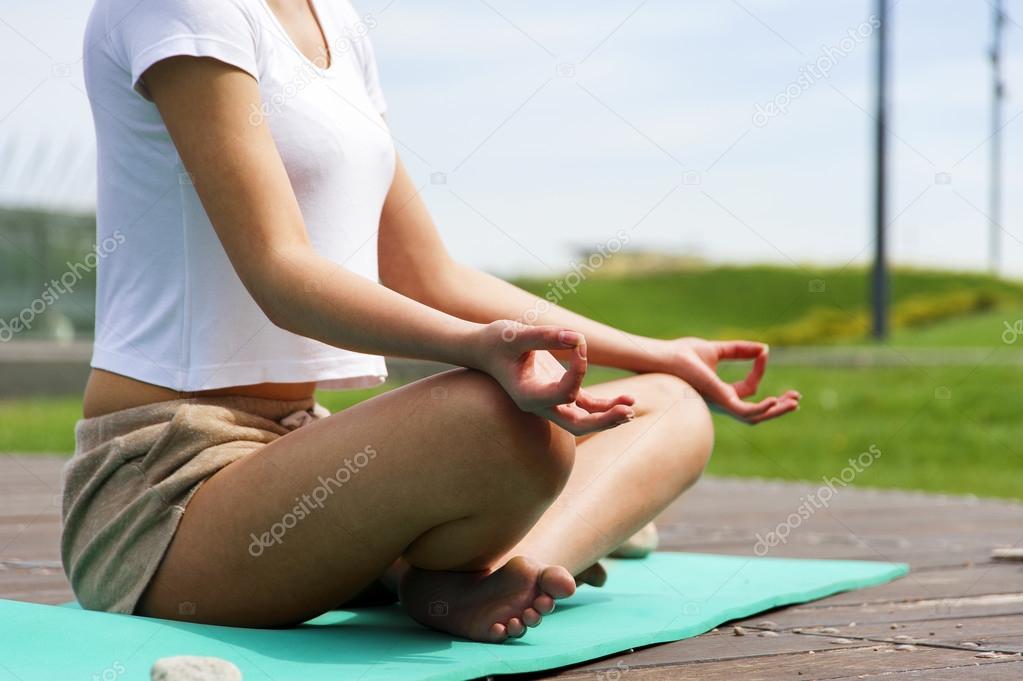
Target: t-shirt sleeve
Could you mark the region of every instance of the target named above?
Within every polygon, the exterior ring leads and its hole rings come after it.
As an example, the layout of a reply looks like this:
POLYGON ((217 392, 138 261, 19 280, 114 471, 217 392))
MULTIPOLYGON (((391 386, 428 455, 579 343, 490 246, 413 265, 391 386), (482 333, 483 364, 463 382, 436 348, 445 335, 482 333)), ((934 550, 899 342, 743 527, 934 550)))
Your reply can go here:
POLYGON ((240 0, 149 0, 127 16, 120 29, 132 86, 143 97, 151 99, 142 78, 148 68, 159 61, 174 56, 189 56, 213 58, 243 70, 259 80, 256 40, 256 21, 240 0))

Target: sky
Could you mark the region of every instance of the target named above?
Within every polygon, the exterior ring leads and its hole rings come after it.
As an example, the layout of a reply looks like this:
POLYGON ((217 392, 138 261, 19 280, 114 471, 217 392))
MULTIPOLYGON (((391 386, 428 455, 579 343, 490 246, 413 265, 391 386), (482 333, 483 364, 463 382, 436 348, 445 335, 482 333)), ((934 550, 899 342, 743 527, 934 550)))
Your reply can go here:
MULTIPOLYGON (((626 247, 700 257, 714 262, 867 263, 872 250, 873 1, 855 0, 624 0, 541 2, 534 0, 355 0, 358 13, 374 17, 372 33, 396 144, 452 253, 461 261, 503 274, 562 272, 580 259, 579 254, 626 241, 626 247)), ((890 251, 895 263, 980 270, 987 266, 991 8, 988 0, 895 0, 892 12, 892 62, 890 251)), ((88 210, 94 193, 94 142, 80 66, 81 37, 90 4, 68 0, 0 1, 0 203, 36 203, 88 210)), ((1023 202, 1018 191, 1023 179, 1023 0, 1007 0, 1004 152, 1006 189, 1001 224, 1004 273, 1023 277, 1023 202)))

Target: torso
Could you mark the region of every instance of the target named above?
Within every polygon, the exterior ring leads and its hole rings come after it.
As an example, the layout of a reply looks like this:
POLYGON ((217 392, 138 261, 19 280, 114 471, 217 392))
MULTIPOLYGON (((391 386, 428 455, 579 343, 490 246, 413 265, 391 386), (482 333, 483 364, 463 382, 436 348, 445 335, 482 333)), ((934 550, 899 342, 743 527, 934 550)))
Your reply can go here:
POLYGON ((90 18, 85 55, 86 83, 96 122, 100 167, 97 207, 97 255, 96 336, 84 410, 87 416, 194 395, 244 395, 278 399, 306 399, 317 386, 329 390, 377 386, 387 374, 383 358, 333 347, 279 328, 270 322, 240 281, 223 249, 140 77, 152 58, 196 53, 195 44, 170 40, 183 31, 202 42, 202 50, 231 44, 232 50, 213 51, 258 78, 262 105, 242 125, 261 123, 269 126, 302 212, 311 245, 317 253, 372 281, 378 278, 376 244, 381 210, 393 177, 395 158, 393 141, 381 115, 385 107, 368 38, 374 19, 357 15, 347 0, 167 0, 135 9, 134 0, 98 0, 90 18))
POLYGON ((91 418, 130 408, 158 402, 198 396, 212 396, 235 395, 280 400, 301 400, 312 396, 316 386, 315 382, 303 383, 266 383, 192 392, 182 392, 151 384, 99 369, 93 369, 90 374, 83 401, 83 418, 91 418))

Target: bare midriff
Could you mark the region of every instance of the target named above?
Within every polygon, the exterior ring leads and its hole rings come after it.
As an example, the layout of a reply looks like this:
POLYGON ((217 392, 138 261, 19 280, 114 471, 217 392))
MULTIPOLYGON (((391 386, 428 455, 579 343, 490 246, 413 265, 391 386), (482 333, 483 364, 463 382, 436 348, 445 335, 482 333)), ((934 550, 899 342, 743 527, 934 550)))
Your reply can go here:
POLYGON ((228 387, 192 392, 183 392, 147 383, 121 375, 94 368, 90 374, 83 399, 83 414, 86 419, 122 410, 164 401, 201 396, 241 396, 280 400, 299 400, 311 397, 315 390, 316 383, 266 383, 228 387))

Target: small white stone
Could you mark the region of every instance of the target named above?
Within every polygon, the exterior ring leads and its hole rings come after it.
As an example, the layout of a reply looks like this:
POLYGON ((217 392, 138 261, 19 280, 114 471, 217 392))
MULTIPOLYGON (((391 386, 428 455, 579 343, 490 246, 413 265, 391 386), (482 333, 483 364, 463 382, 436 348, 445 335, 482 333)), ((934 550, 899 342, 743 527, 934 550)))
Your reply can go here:
POLYGON ((998 653, 990 651, 984 651, 986 652, 981 652, 975 655, 975 658, 979 658, 990 659, 997 658, 999 657, 998 653))
POLYGON ((151 681, 242 681, 242 675, 238 667, 229 661, 214 657, 184 656, 176 656, 158 659, 153 665, 150 675, 151 681))
POLYGON ((733 634, 736 636, 745 636, 746 632, 744 628, 740 626, 733 626, 733 634))
POLYGON ((832 627, 825 627, 820 629, 819 628, 819 633, 824 634, 839 634, 839 629, 832 627))
POLYGON ((979 648, 980 646, 978 643, 970 641, 965 641, 961 643, 962 646, 972 648, 979 648))
POLYGON ((895 645, 894 649, 898 651, 912 651, 916 650, 916 646, 908 644, 895 645))
POLYGON ((842 638, 835 638, 828 641, 832 644, 841 645, 848 644, 852 642, 850 639, 842 638))
POLYGON ((780 635, 777 632, 768 630, 769 631, 764 631, 757 634, 761 637, 776 637, 780 635))

